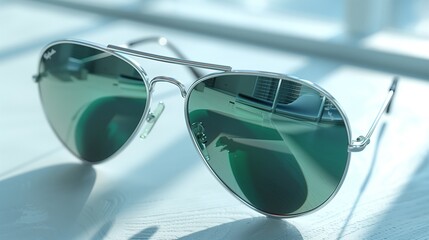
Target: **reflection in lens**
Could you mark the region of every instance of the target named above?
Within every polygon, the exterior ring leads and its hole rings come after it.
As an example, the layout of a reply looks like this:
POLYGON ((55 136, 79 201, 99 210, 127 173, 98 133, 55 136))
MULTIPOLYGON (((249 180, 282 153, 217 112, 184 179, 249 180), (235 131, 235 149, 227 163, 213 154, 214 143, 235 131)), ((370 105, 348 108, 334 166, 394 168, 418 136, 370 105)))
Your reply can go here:
POLYGON ((48 119, 56 133, 63 143, 77 156, 88 161, 97 162, 105 159, 117 152, 132 135, 139 123, 146 107, 147 90, 144 82, 140 74, 133 66, 121 59, 106 52, 91 47, 68 43, 61 43, 49 47, 42 56, 39 72, 39 85, 43 106, 48 119))
POLYGON ((322 205, 333 195, 340 183, 346 170, 348 155, 347 147, 349 139, 345 123, 336 105, 326 96, 308 84, 282 79, 257 76, 246 74, 229 74, 205 80, 196 85, 190 93, 188 104, 188 117, 190 126, 200 126, 198 131, 192 130, 193 137, 209 166, 221 181, 237 196, 254 207, 266 213, 284 216, 308 212, 322 205))

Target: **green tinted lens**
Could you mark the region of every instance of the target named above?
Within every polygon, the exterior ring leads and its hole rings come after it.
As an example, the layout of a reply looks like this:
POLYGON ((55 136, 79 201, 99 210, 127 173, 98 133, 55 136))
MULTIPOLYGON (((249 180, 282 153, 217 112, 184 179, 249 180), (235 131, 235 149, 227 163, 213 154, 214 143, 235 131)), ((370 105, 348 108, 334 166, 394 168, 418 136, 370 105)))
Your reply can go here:
POLYGON ((69 43, 61 43, 49 47, 42 55, 39 73, 39 85, 43 106, 48 119, 59 138, 74 154, 83 159, 92 162, 97 162, 108 158, 120 149, 135 131, 145 110, 147 99, 147 89, 144 81, 138 71, 130 64, 118 57, 92 47, 69 43))
POLYGON ((220 76, 202 81, 193 88, 188 99, 188 118, 194 140, 209 166, 218 178, 237 196, 260 211, 270 214, 283 216, 301 214, 315 209, 323 204, 333 195, 343 179, 349 159, 347 148, 349 139, 344 119, 338 108, 330 98, 308 84, 275 78, 247 75, 230 74, 220 76))

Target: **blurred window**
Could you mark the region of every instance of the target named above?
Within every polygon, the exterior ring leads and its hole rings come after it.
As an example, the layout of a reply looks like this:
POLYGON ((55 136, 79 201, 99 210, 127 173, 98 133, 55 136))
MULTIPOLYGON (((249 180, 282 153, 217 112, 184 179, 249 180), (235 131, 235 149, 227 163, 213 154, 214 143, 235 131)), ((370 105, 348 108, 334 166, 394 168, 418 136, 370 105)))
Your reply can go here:
POLYGON ((420 36, 429 37, 429 0, 393 0, 393 6, 391 14, 391 27, 409 34, 414 34, 420 36))

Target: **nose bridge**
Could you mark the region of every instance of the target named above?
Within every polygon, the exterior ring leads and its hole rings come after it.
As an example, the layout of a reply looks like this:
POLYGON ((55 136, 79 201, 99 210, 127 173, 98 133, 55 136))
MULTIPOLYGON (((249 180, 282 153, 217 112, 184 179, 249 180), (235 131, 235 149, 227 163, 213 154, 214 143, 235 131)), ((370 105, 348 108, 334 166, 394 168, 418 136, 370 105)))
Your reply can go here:
POLYGON ((183 84, 179 81, 173 78, 165 76, 157 76, 150 81, 150 91, 152 91, 154 86, 157 82, 165 82, 170 83, 178 87, 181 93, 181 95, 184 99, 185 98, 187 93, 186 90, 185 85, 183 84))

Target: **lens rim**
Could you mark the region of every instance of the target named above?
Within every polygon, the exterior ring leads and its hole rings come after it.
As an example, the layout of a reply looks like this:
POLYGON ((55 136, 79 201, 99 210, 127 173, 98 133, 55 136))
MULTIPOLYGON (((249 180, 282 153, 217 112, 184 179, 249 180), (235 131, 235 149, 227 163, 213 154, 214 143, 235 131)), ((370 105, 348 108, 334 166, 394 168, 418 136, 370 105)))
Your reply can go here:
POLYGON ((326 205, 335 197, 342 185, 347 174, 350 162, 351 154, 347 149, 347 160, 343 175, 339 183, 333 193, 322 204, 315 208, 301 213, 287 214, 284 215, 265 212, 259 209, 242 199, 221 180, 210 166, 198 146, 198 144, 192 132, 189 120, 188 108, 189 104, 189 100, 192 92, 198 84, 206 80, 211 79, 216 77, 236 75, 258 76, 260 77, 277 78, 286 80, 305 85, 325 96, 336 106, 343 119, 348 137, 348 145, 351 145, 351 130, 348 118, 336 99, 328 92, 314 82, 313 82, 284 74, 260 71, 235 70, 227 72, 215 73, 204 76, 195 81, 188 89, 185 101, 184 112, 186 122, 189 134, 196 149, 207 167, 213 175, 220 183, 227 190, 237 199, 252 209, 264 215, 275 218, 291 218, 312 213, 322 208, 326 205))
POLYGON ((118 150, 108 157, 102 160, 94 162, 85 159, 79 156, 71 150, 58 134, 49 118, 43 102, 41 87, 38 81, 38 87, 39 97, 45 117, 48 122, 50 127, 58 139, 65 148, 74 156, 85 163, 93 165, 102 163, 111 159, 121 152, 129 145, 131 141, 137 134, 141 128, 148 114, 151 101, 151 87, 150 83, 147 78, 147 75, 143 68, 134 60, 127 57, 109 49, 105 46, 92 42, 73 39, 63 39, 61 40, 53 41, 45 46, 41 51, 39 58, 39 62, 37 70, 37 74, 39 75, 42 73, 40 72, 43 58, 43 54, 50 48, 57 45, 66 44, 73 44, 85 47, 89 47, 112 55, 127 63, 131 66, 138 72, 142 79, 146 87, 146 96, 147 96, 145 108, 142 115, 140 120, 133 132, 127 140, 118 150))

